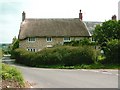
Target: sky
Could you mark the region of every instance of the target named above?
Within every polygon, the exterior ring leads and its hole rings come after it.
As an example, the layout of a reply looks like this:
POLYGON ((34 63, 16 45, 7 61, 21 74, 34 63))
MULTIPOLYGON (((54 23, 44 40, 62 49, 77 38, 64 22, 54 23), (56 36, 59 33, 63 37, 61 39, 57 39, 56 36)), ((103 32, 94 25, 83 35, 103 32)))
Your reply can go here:
POLYGON ((103 22, 112 18, 110 17, 115 14, 116 15, 118 16, 118 3, 120 0, 0 0, 0 43, 11 43, 13 38, 16 36, 17 37, 18 37, 20 26, 20 24, 22 20, 22 13, 24 10, 26 14, 26 18, 78 18, 79 16, 79 11, 81 8, 83 15, 83 21, 101 21, 103 22))

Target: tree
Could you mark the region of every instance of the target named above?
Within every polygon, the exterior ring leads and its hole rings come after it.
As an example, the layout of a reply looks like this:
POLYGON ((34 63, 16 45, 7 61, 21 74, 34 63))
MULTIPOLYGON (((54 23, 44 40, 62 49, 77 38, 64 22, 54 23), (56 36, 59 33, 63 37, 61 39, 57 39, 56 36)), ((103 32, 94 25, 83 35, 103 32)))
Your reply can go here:
POLYGON ((14 58, 14 50, 18 48, 19 48, 19 40, 15 37, 14 36, 12 43, 10 47, 11 49, 11 58, 14 58))
POLYGON ((112 20, 108 20, 110 21, 103 22, 102 25, 97 25, 94 32, 93 31, 93 36, 95 40, 96 41, 100 44, 102 44, 100 45, 104 44, 112 39, 120 39, 120 21, 112 20))
POLYGON ((11 49, 14 50, 18 48, 19 48, 19 40, 15 37, 14 37, 12 42, 11 49))
POLYGON ((106 60, 103 62, 108 63, 120 63, 119 57, 120 59, 120 52, 119 54, 120 48, 120 40, 116 39, 113 40, 109 40, 111 41, 107 42, 106 47, 104 49, 105 53, 104 53, 106 57, 106 60))
POLYGON ((94 39, 96 40, 101 47, 101 48, 104 52, 104 54, 106 58, 104 61, 104 63, 116 63, 120 62, 119 57, 120 56, 118 50, 120 50, 120 21, 112 20, 107 21, 105 22, 101 24, 103 25, 97 25, 93 34, 94 39))

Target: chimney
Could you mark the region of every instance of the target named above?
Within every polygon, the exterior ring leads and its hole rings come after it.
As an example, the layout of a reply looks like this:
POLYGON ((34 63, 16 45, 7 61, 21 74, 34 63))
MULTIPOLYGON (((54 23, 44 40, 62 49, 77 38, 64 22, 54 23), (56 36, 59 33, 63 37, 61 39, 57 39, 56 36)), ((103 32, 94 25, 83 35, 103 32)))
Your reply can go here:
POLYGON ((117 16, 115 15, 113 15, 112 18, 112 20, 117 20, 117 16))
POLYGON ((79 18, 81 21, 83 18, 81 11, 80 9, 79 18))
POLYGON ((26 15, 24 11, 23 10, 22 17, 22 21, 24 21, 26 17, 26 15))

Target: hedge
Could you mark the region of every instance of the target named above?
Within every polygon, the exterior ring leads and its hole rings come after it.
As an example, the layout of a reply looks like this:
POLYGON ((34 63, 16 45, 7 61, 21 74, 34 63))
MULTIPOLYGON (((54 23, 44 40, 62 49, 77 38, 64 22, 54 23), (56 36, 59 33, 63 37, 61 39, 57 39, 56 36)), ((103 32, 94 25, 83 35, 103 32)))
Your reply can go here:
POLYGON ((41 65, 67 65, 69 66, 74 65, 87 64, 91 64, 95 62, 96 56, 96 50, 94 48, 86 46, 75 47, 71 46, 60 46, 62 47, 46 48, 38 52, 31 52, 20 49, 16 49, 15 51, 16 61, 18 63, 24 64, 30 66, 34 66, 39 67, 41 65))
POLYGON ((103 48, 106 59, 102 62, 106 64, 110 63, 115 64, 120 63, 120 59, 119 61, 120 57, 120 52, 119 54, 120 48, 120 40, 114 39, 115 40, 110 40, 110 41, 106 43, 106 47, 103 48))

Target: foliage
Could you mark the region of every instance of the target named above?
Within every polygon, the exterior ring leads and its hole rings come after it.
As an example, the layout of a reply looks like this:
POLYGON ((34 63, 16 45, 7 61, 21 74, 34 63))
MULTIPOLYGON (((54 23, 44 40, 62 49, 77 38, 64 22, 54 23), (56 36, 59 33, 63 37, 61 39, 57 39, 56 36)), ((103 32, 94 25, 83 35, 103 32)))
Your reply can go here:
POLYGON ((106 47, 103 48, 105 53, 104 53, 106 57, 106 61, 105 59, 104 63, 120 63, 119 57, 120 59, 120 52, 119 54, 120 48, 120 40, 114 39, 112 41, 111 39, 108 43, 107 41, 106 47))
POLYGON ((10 54, 10 44, 4 44, 0 45, 2 46, 2 53, 5 54, 10 54))
POLYGON ((1 72, 3 81, 4 80, 13 80, 18 81, 21 86, 24 86, 24 80, 21 73, 19 72, 21 71, 19 71, 14 67, 4 64, 2 64, 2 71, 1 72))
POLYGON ((120 38, 120 20, 118 21, 114 20, 110 20, 105 22, 101 25, 97 25, 94 32, 93 36, 96 41, 96 43, 97 41, 99 45, 100 43, 101 48, 104 52, 104 56, 105 56, 104 60, 100 61, 103 63, 118 63, 120 62, 119 57, 120 59, 119 55, 120 56, 118 51, 120 50, 120 40, 119 42, 120 38))
POLYGON ((103 22, 102 25, 97 25, 94 32, 93 36, 95 40, 96 41, 100 44, 102 44, 112 39, 120 39, 120 21, 112 20, 108 20, 110 21, 103 22))
POLYGON ((82 46, 86 45, 87 47, 87 45, 92 46, 97 45, 97 43, 95 42, 90 42, 92 41, 88 38, 83 38, 85 39, 77 40, 73 40, 70 42, 65 42, 64 45, 77 46, 82 46))
POLYGON ((14 36, 12 43, 10 47, 11 49, 11 58, 15 58, 15 54, 14 50, 18 48, 19 48, 19 40, 15 37, 14 36))
POLYGON ((95 62, 96 54, 96 52, 94 48, 90 47, 83 47, 85 46, 80 47, 66 46, 61 46, 63 47, 47 48, 35 53, 33 52, 31 52, 19 49, 15 50, 16 62, 24 64, 30 66, 37 66, 37 67, 41 65, 69 65, 67 66, 75 65, 84 64, 82 63, 86 64, 90 64, 95 62))

